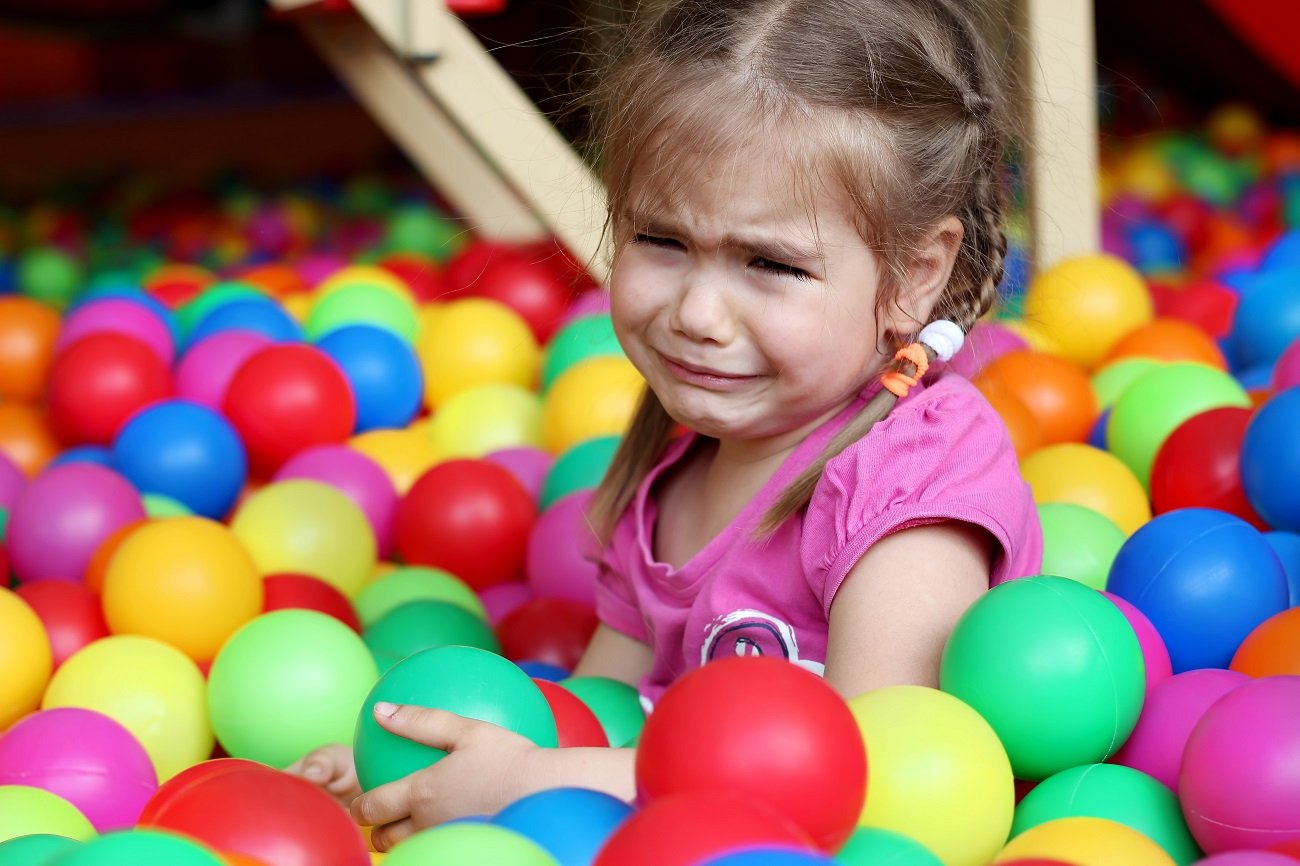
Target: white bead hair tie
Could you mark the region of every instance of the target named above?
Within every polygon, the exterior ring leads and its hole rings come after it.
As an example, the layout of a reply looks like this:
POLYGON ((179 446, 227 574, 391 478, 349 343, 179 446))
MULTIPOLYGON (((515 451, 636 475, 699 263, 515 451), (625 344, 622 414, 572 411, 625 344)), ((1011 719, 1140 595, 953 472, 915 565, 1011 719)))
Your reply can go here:
POLYGON ((929 346, 941 361, 949 361, 960 349, 964 343, 965 335, 962 329, 955 323, 949 320, 936 320, 926 325, 919 334, 917 341, 929 346))

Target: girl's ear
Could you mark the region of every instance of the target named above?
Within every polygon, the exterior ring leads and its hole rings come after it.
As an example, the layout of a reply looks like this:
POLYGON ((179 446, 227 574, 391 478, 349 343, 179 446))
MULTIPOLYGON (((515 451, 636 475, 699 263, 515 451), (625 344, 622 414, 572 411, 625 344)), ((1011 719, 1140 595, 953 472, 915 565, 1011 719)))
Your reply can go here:
POLYGON ((896 335, 909 335, 915 333, 931 320, 932 311, 945 290, 964 236, 964 226, 956 216, 947 216, 926 235, 913 253, 904 273, 904 278, 899 288, 896 302, 885 307, 882 324, 884 330, 896 335))

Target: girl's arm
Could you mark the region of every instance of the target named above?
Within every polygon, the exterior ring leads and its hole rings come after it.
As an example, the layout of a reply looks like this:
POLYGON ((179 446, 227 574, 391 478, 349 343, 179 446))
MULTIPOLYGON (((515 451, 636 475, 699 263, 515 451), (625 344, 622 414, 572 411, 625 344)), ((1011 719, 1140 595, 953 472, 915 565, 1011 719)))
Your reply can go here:
POLYGON ((574 676, 599 676, 620 681, 636 687, 643 676, 650 670, 653 660, 651 647, 601 623, 595 631, 581 660, 574 672, 574 676))
POLYGON ((846 699, 883 686, 901 683, 938 687, 940 658, 948 636, 960 616, 988 587, 994 541, 986 529, 967 523, 951 521, 901 530, 878 541, 860 559, 837 592, 831 609, 825 677, 846 699))

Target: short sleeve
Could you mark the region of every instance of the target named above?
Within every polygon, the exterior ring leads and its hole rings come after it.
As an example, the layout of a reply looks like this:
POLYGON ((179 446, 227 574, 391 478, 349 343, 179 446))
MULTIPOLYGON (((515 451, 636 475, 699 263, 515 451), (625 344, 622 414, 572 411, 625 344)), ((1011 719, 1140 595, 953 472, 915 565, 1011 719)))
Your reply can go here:
POLYGON ((837 590, 859 559, 877 540, 902 529, 951 520, 966 522, 985 528, 1001 546, 992 563, 991 584, 1037 572, 1041 564, 1042 544, 1037 514, 1028 485, 1023 481, 1004 423, 980 393, 963 378, 948 374, 912 398, 901 402, 863 438, 829 461, 805 514, 801 559, 810 586, 828 615, 837 590))
POLYGON ((596 613, 600 622, 619 632, 644 643, 649 643, 649 636, 631 577, 633 565, 627 559, 628 551, 627 538, 627 514, 616 528, 613 537, 598 558, 595 592, 596 613))

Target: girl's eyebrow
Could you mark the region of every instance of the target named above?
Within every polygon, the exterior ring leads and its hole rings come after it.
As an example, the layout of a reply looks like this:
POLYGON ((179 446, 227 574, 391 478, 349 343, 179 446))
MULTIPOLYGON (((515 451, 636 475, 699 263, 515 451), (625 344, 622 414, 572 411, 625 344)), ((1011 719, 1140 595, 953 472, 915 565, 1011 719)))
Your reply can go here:
MULTIPOLYGON (((770 236, 765 237, 729 234, 724 236, 718 246, 742 249, 762 258, 783 261, 813 262, 823 260, 824 256, 818 248, 802 247, 784 238, 770 236)), ((634 227, 636 231, 654 235, 679 236, 689 234, 676 226, 659 218, 642 213, 629 211, 624 214, 628 224, 634 227)))

